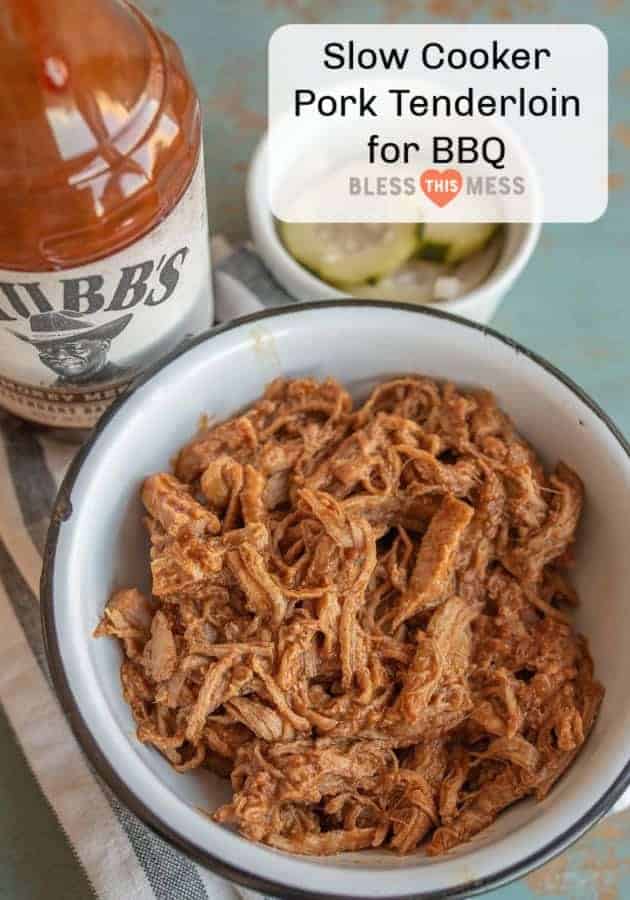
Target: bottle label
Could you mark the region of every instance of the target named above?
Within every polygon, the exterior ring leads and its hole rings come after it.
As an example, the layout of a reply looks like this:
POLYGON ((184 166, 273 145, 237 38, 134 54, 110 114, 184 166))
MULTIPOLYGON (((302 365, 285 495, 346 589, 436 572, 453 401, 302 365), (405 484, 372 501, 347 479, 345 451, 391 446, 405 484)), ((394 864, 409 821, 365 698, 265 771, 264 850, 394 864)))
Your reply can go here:
POLYGON ((203 159, 202 151, 190 185, 171 212, 151 232, 118 253, 83 266, 52 272, 29 273, 0 269, 0 405, 19 416, 54 427, 90 427, 142 368, 190 336, 210 326, 212 319, 212 305, 203 159))

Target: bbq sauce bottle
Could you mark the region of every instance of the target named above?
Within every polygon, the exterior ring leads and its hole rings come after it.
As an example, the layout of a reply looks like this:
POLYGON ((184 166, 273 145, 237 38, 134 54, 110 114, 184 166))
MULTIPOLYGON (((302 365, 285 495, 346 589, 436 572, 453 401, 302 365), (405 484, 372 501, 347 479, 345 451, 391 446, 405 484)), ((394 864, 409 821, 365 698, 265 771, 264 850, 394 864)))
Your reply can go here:
POLYGON ((90 428, 143 367, 211 323, 212 303, 199 102, 178 49, 169 37, 156 30, 136 8, 118 0, 3 0, 0 10, 0 406, 25 419, 57 428, 80 429, 90 428))

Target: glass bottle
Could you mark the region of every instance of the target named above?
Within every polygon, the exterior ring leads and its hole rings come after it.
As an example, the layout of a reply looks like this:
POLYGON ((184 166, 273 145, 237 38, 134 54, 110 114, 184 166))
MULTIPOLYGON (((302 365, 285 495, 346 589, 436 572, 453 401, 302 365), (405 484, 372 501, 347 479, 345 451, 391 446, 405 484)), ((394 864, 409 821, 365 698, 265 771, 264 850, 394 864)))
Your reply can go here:
POLYGON ((212 321, 212 303, 199 102, 179 51, 171 39, 153 27, 141 11, 120 0, 3 0, 0 10, 0 406, 21 417, 56 428, 81 429, 92 426, 112 400, 119 395, 142 368, 212 321))

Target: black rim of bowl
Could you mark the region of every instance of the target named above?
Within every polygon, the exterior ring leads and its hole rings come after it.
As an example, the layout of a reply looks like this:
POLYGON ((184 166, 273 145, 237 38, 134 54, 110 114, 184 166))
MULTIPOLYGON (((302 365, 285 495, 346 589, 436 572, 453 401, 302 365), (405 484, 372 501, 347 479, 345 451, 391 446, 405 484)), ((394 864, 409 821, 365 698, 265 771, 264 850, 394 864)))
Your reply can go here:
MULTIPOLYGON (((53 510, 45 549, 41 582, 41 611, 45 645, 54 687, 75 735, 95 770, 124 804, 156 833, 197 862, 224 877, 253 890, 279 897, 336 900, 360 900, 359 895, 322 892, 317 890, 292 888, 225 862, 203 847, 198 846, 153 813, 122 779, 101 750, 84 720, 65 672, 55 619, 54 582, 55 557, 60 529, 72 513, 72 490, 84 461, 101 434, 134 393, 175 360, 193 348, 231 330, 269 318, 342 307, 346 309, 387 308, 450 321, 493 338, 532 361, 559 380, 598 417, 630 458, 630 445, 610 418, 579 386, 547 360, 493 329, 440 310, 389 301, 334 300, 304 303, 264 310, 232 321, 212 329, 181 345, 149 367, 132 383, 127 392, 108 409, 72 462, 61 486, 53 510)), ((438 891, 387 895, 380 900, 425 900, 430 897, 442 900, 467 897, 505 885, 542 865, 567 848, 597 822, 614 804, 630 783, 630 755, 620 774, 602 796, 572 825, 539 850, 491 875, 438 891)))

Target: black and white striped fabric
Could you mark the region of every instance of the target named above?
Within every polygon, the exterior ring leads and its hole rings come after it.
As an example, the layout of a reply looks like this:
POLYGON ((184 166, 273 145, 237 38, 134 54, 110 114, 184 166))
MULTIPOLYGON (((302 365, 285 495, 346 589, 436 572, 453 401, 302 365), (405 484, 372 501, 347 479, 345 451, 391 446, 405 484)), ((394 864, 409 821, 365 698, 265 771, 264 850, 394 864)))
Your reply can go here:
MULTIPOLYGON (((59 485, 76 447, 57 441, 7 414, 0 413, 0 668, 0 701, 30 768, 98 899, 109 900, 237 900, 261 896, 233 886, 197 865, 164 842, 132 815, 94 774, 76 742, 56 698, 48 674, 40 623, 38 590, 44 544, 50 512, 59 485)), ((253 250, 245 246, 233 252, 220 240, 214 248, 217 321, 223 321, 261 308, 294 302, 272 279, 253 250)))

